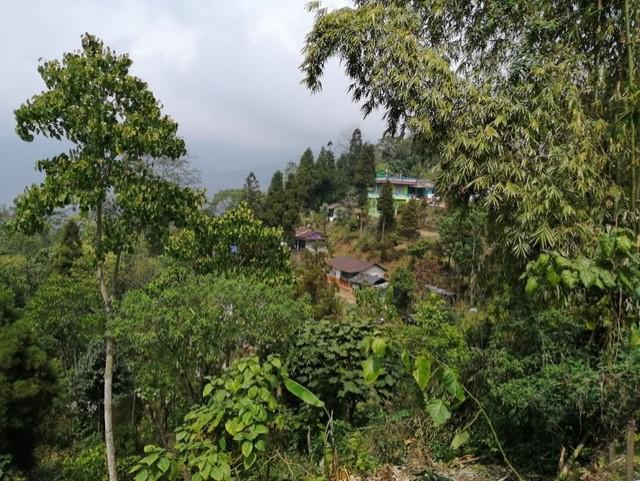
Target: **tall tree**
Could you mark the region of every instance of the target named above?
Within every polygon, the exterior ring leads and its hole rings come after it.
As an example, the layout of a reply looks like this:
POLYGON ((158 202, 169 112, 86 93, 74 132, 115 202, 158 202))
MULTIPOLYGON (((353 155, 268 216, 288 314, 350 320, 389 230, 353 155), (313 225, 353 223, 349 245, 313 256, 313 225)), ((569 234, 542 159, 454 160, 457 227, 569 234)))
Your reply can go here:
POLYGON ((81 50, 64 54, 62 60, 45 61, 37 68, 46 86, 46 90, 27 101, 15 111, 18 135, 25 141, 32 141, 36 133, 57 139, 64 138, 74 146, 70 151, 38 162, 36 167, 46 175, 41 185, 32 185, 16 202, 15 228, 32 232, 44 227, 45 218, 57 208, 73 205, 92 215, 95 222, 95 232, 92 240, 100 291, 108 320, 105 330, 104 409, 105 440, 109 480, 117 481, 113 423, 112 385, 115 349, 110 327, 110 320, 117 306, 120 267, 123 256, 143 234, 153 243, 165 239, 172 224, 183 222, 203 201, 203 194, 178 186, 153 173, 152 159, 160 157, 176 159, 185 154, 185 143, 177 134, 177 124, 161 112, 161 106, 143 81, 129 73, 132 62, 127 55, 117 54, 92 34, 84 34, 81 50))
POLYGON ((252 170, 246 178, 243 188, 242 201, 246 203, 249 208, 253 211, 256 216, 260 217, 262 206, 263 196, 261 191, 259 182, 252 170))
POLYGON ((356 159, 354 178, 354 184, 357 191, 359 205, 362 209, 366 206, 368 199, 368 189, 375 184, 375 176, 376 172, 375 163, 375 150, 373 145, 367 143, 362 146, 356 159))
POLYGON ((377 208, 380 214, 378 228, 383 239, 386 232, 392 230, 395 224, 395 210, 393 196, 393 192, 391 183, 387 182, 383 186, 378 201, 377 208))
POLYGON ((80 237, 80 230, 78 225, 72 218, 64 224, 62 231, 62 238, 54 253, 53 268, 56 272, 63 274, 67 274, 75 262, 82 254, 82 243, 80 237))
POLYGON ((285 209, 285 201, 284 180, 282 172, 279 170, 273 174, 265 199, 263 218, 266 224, 273 227, 280 226, 285 209))
POLYGON ((336 179, 337 197, 342 198, 346 196, 350 189, 354 187, 356 165, 362 149, 362 135, 360 129, 355 129, 350 139, 348 149, 340 155, 336 164, 336 179))
POLYGON ((400 234, 410 239, 418 237, 419 219, 419 214, 418 209, 421 207, 416 199, 411 199, 401 208, 399 216, 398 229, 400 234))
POLYGON ((300 202, 303 209, 313 209, 315 204, 314 189, 317 180, 313 154, 310 148, 307 148, 301 157, 296 172, 297 188, 300 202))
POLYGON ((296 228, 300 222, 299 186, 297 180, 298 175, 290 174, 287 178, 285 186, 285 199, 284 204, 285 208, 280 224, 283 230, 283 234, 285 239, 289 244, 293 243, 296 228))
POLYGON ((335 180, 336 170, 334 153, 331 149, 331 142, 329 142, 326 147, 322 147, 318 155, 316 162, 315 173, 316 179, 314 187, 314 198, 315 210, 323 204, 335 201, 335 180))

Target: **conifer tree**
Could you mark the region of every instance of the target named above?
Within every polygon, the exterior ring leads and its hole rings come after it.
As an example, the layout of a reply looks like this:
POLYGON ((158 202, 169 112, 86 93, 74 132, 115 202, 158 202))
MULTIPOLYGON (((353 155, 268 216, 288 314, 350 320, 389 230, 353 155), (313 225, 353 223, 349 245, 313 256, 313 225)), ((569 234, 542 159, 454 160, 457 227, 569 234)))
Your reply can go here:
POLYGON ((313 154, 310 148, 307 148, 301 157, 299 163, 296 173, 297 189, 301 208, 306 210, 313 208, 314 198, 315 171, 314 158, 313 154))
POLYGON ((382 239, 384 239, 385 232, 392 230, 395 224, 395 210, 392 190, 392 186, 388 181, 382 187, 377 207, 380 214, 378 227, 381 234, 382 239))
POLYGON ((299 213, 300 209, 299 198, 299 194, 297 180, 297 176, 292 174, 287 177, 284 192, 284 209, 280 224, 282 228, 285 241, 292 244, 296 228, 300 221, 300 217, 299 213))
POLYGON ((357 191, 359 207, 363 208, 367 205, 368 189, 375 184, 375 152, 373 144, 365 144, 359 151, 358 157, 356 161, 354 177, 354 183, 357 191))
POLYGON ((418 217, 418 213, 419 205, 418 201, 414 199, 410 199, 408 203, 404 205, 400 212, 398 225, 398 229, 401 235, 409 239, 416 238, 418 235, 419 222, 418 217))
POLYGON ((360 129, 355 129, 352 134, 347 151, 342 153, 336 163, 336 174, 335 178, 336 190, 336 197, 340 199, 344 198, 351 188, 355 187, 355 177, 356 165, 362 149, 362 137, 360 129))
POLYGON ((335 199, 335 160, 334 155, 330 147, 332 143, 329 143, 326 148, 322 147, 316 161, 316 180, 314 184, 314 210, 317 210, 320 205, 333 202, 335 199))
POLYGON ((256 216, 260 217, 262 206, 263 195, 260 189, 260 184, 253 171, 246 177, 243 188, 242 201, 246 203, 256 216))
POLYGON ((266 224, 273 227, 280 226, 285 207, 285 195, 283 181, 283 173, 279 170, 273 174, 269 188, 266 196, 263 216, 266 224))
POLYGON ((63 227, 62 239, 56 250, 54 255, 53 266, 54 271, 63 274, 67 274, 70 270, 74 263, 82 254, 82 243, 80 237, 80 231, 76 222, 71 218, 63 227))

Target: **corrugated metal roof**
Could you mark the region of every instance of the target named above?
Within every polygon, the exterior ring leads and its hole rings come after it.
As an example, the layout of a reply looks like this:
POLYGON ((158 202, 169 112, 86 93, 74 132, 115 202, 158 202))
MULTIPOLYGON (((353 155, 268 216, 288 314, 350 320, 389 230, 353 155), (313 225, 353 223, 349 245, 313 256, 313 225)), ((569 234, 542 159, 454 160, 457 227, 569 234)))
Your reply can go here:
POLYGON ((295 240, 312 241, 323 241, 327 238, 320 233, 307 228, 302 227, 296 229, 295 234, 295 240))
POLYGON ((356 274, 364 271, 374 266, 377 266, 383 270, 387 271, 385 268, 374 262, 370 261, 363 261, 355 258, 349 257, 337 257, 331 260, 330 264, 333 269, 343 272, 351 274, 356 274))
POLYGON ((421 179, 413 177, 395 176, 389 175, 391 176, 376 176, 376 183, 381 184, 388 182, 392 184, 399 185, 408 185, 417 188, 430 188, 434 187, 434 183, 429 180, 425 179, 421 179))

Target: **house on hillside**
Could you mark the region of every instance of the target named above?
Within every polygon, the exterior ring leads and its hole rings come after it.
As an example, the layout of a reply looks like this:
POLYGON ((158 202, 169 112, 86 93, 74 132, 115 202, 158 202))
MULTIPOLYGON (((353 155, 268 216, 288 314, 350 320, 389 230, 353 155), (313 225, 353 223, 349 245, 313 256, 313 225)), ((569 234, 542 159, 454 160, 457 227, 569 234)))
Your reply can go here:
POLYGON ((366 286, 381 288, 387 287, 386 274, 386 269, 375 262, 365 261, 350 257, 335 257, 330 262, 330 278, 336 282, 342 287, 351 288, 351 289, 366 286))
POLYGON ((340 203, 334 203, 327 206, 327 216, 329 221, 332 222, 346 215, 346 208, 340 203))
POLYGON ((388 182, 392 184, 394 204, 396 211, 410 200, 415 199, 430 201, 434 198, 434 183, 426 179, 422 179, 414 177, 407 177, 399 175, 390 175, 386 173, 378 172, 376 175, 375 186, 368 191, 368 205, 369 215, 373 217, 378 217, 379 213, 377 208, 377 204, 383 185, 388 182))
POLYGON ((303 227, 296 228, 294 239, 294 250, 299 251, 305 249, 315 252, 321 252, 326 251, 326 237, 319 232, 303 227))

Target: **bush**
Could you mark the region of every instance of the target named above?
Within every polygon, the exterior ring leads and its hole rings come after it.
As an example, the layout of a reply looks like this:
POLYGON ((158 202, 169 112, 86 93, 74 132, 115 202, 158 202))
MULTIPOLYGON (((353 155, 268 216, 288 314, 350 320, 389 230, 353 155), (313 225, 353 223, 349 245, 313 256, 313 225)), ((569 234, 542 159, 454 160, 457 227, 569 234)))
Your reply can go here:
POLYGON ((11 455, 14 464, 24 469, 33 465, 32 453, 41 438, 39 430, 49 411, 58 388, 56 375, 53 365, 44 351, 39 347, 26 324, 20 320, 10 325, 0 328, 0 453, 11 455))
MULTIPOLYGON (((488 348, 474 350, 466 374, 467 384, 483 402, 487 412, 509 457, 518 464, 539 473, 555 473, 560 452, 564 448, 570 451, 582 443, 593 449, 608 443, 612 433, 620 432, 633 412, 640 408, 640 351, 624 347, 613 359, 603 360, 598 352, 590 352, 589 341, 590 330, 580 328, 581 319, 573 319, 569 313, 556 310, 546 310, 538 313, 511 312, 516 315, 507 323, 494 320, 489 332, 488 348)), ((480 424, 474 429, 476 442, 481 452, 495 454, 496 447, 488 428, 480 424)), ((587 448, 582 453, 580 461, 588 459, 594 453, 587 448)))
POLYGON ((370 322, 351 317, 342 321, 330 321, 308 322, 299 336, 289 360, 289 367, 292 375, 322 399, 326 404, 329 411, 333 410, 336 418, 353 420, 356 404, 372 396, 390 397, 393 393, 400 372, 392 366, 388 366, 387 375, 378 380, 374 389, 366 385, 363 378, 362 363, 366 358, 364 349, 366 340, 374 335, 374 329, 370 322))
POLYGON ((413 355, 428 353, 436 357, 443 362, 454 367, 461 367, 469 357, 469 352, 464 333, 460 320, 449 304, 440 297, 434 294, 429 294, 426 298, 418 303, 415 308, 414 318, 416 325, 406 325, 401 329, 395 331, 395 336, 399 337, 413 355))

